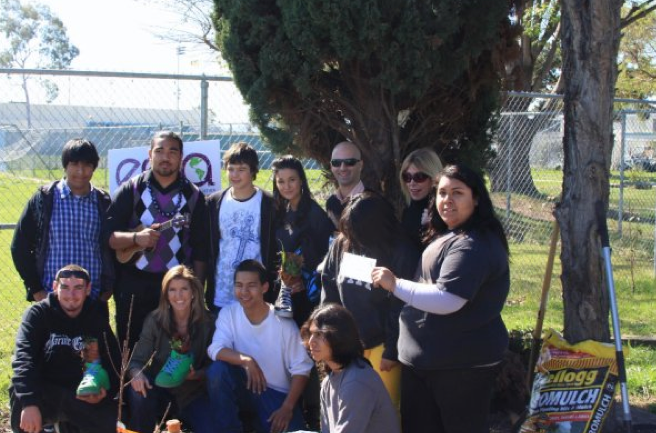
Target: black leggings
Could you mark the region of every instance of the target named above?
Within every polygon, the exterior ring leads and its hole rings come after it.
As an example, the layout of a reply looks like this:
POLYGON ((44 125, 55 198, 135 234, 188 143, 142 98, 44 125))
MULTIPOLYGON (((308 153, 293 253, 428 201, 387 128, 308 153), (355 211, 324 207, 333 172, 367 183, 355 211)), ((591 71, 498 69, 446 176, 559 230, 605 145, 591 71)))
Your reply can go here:
POLYGON ((489 414, 494 385, 499 366, 442 370, 419 370, 403 365, 401 384, 401 408, 402 428, 403 432, 422 433, 489 433, 489 414))

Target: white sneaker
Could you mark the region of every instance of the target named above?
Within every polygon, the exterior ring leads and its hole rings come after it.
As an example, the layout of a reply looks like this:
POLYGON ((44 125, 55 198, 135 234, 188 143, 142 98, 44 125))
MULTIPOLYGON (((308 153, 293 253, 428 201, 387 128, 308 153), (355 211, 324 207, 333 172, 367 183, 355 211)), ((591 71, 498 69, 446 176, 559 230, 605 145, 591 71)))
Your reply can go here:
POLYGON ((292 296, 291 289, 281 282, 281 288, 274 306, 274 310, 275 314, 281 317, 288 318, 293 318, 292 300, 292 296))

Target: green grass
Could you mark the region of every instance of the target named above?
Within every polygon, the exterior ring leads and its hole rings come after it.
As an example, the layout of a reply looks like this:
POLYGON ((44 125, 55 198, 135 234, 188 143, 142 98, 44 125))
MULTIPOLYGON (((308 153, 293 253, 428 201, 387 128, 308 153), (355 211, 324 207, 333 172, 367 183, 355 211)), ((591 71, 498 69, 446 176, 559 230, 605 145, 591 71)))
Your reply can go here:
MULTIPOLYGON (((535 184, 545 196, 538 199, 513 195, 511 216, 508 231, 511 244, 511 288, 503 316, 509 329, 528 330, 535 326, 552 228, 550 209, 554 202, 547 197, 557 197, 562 183, 562 172, 553 170, 534 170, 535 184)), ((643 221, 624 221, 623 235, 620 239, 616 232, 617 221, 609 219, 613 251, 613 265, 622 331, 624 335, 639 336, 656 336, 656 321, 652 320, 656 291, 653 265, 654 225, 643 221)), ((10 359, 16 333, 23 311, 28 305, 22 283, 15 272, 10 254, 9 247, 13 234, 13 230, 0 230, 0 265, 5 270, 0 277, 0 308, 3 312, 3 320, 0 324, 0 403, 7 404, 6 392, 11 374, 10 359)), ((39 185, 60 177, 62 171, 22 170, 19 177, 16 170, 12 174, 0 173, 0 195, 2 202, 0 209, 0 223, 15 223, 27 201, 39 185)), ((656 400, 656 347, 634 347, 627 360, 630 395, 632 399, 649 403, 656 400)), ((544 325, 560 331, 563 327, 562 289, 559 278, 560 268, 557 252, 544 325)), ((323 204, 330 188, 321 189, 325 182, 320 170, 309 170, 307 174, 318 201, 323 204)), ((653 219, 654 191, 627 188, 624 199, 650 204, 653 219)), ((257 177, 256 184, 265 190, 271 191, 271 170, 262 170, 257 177)), ((106 171, 98 169, 93 178, 94 185, 106 187, 106 171)), ((494 199, 501 216, 505 216, 505 196, 501 193, 494 199)), ((630 181, 643 180, 655 182, 654 173, 637 173, 630 181)), ((222 171, 222 186, 227 185, 226 171, 222 171)), ((617 198, 614 189, 611 195, 611 207, 617 198)), ((630 212, 629 207, 625 206, 625 212, 630 212)), ((613 173, 612 183, 617 181, 613 173)))

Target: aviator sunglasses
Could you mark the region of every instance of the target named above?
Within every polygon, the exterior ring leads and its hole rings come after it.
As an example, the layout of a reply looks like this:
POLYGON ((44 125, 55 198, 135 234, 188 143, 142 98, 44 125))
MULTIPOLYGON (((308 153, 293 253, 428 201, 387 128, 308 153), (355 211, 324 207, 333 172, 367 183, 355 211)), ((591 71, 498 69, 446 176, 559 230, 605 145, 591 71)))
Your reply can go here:
POLYGON ((360 160, 361 159, 353 158, 349 158, 345 159, 331 159, 330 163, 332 167, 337 168, 344 164, 348 167, 352 167, 356 165, 360 160))
POLYGON ((417 183, 422 183, 431 178, 430 177, 430 176, 422 172, 417 172, 413 174, 407 173, 409 172, 405 172, 403 173, 402 174, 402 179, 405 183, 409 183, 414 180, 416 184, 417 183))

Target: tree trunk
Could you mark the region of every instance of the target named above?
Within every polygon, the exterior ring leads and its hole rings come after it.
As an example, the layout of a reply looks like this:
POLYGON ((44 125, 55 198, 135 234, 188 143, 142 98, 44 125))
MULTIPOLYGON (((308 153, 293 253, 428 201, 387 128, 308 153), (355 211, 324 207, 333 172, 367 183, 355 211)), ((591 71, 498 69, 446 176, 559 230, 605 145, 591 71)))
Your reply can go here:
POLYGON ((565 337, 572 343, 587 339, 609 341, 609 302, 603 275, 604 271, 596 210, 599 205, 607 213, 609 194, 609 174, 612 144, 612 102, 617 74, 616 62, 620 38, 620 0, 562 0, 562 31, 563 77, 565 84, 564 112, 565 116, 563 145, 564 151, 563 196, 556 213, 561 232, 561 255, 565 337))

